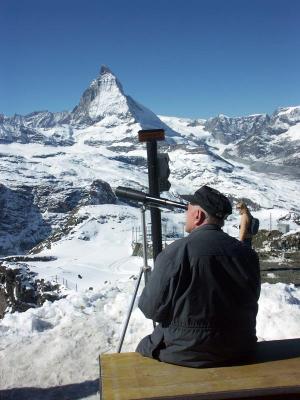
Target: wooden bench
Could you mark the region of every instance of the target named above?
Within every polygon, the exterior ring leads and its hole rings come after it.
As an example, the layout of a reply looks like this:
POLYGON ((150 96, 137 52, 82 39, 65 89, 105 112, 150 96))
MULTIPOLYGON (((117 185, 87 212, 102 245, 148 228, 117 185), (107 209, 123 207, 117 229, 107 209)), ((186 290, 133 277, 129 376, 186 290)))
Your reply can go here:
POLYGON ((190 368, 168 364, 151 359, 143 357, 137 353, 123 353, 105 354, 100 356, 100 386, 101 400, 166 399, 199 399, 203 400, 240 399, 266 400, 273 399, 283 400, 290 399, 300 400, 300 339, 285 340, 262 342, 258 343, 258 349, 253 362, 247 364, 224 367, 200 369, 190 368))

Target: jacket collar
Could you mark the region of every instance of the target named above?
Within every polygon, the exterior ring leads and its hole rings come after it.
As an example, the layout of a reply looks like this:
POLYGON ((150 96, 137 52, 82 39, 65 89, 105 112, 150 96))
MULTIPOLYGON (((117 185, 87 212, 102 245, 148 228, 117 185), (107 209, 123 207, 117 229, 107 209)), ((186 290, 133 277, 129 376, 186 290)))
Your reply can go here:
POLYGON ((219 225, 215 224, 204 224, 206 225, 202 225, 199 227, 194 229, 190 234, 190 235, 194 233, 195 232, 206 231, 211 230, 220 231, 221 229, 221 227, 219 225))

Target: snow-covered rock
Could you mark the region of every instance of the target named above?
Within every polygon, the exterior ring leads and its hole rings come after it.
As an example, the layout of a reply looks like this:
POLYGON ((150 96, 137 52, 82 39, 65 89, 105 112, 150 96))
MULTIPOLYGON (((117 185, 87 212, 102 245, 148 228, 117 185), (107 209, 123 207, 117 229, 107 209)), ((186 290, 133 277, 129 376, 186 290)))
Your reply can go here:
POLYGON ((225 144, 234 143, 237 141, 259 133, 265 129, 270 119, 270 117, 266 114, 260 114, 256 115, 252 115, 244 117, 228 117, 224 115, 220 115, 216 117, 208 119, 205 124, 205 129, 210 132, 215 139, 225 144))
POLYGON ((69 213, 76 208, 84 205, 111 204, 115 203, 116 198, 111 188, 108 183, 101 180, 96 180, 86 187, 75 187, 69 184, 64 185, 60 184, 43 183, 33 186, 21 185, 11 188, 0 184, 0 255, 21 254, 28 251, 34 247, 40 242, 50 236, 54 230, 60 229, 64 223, 69 217, 69 213))

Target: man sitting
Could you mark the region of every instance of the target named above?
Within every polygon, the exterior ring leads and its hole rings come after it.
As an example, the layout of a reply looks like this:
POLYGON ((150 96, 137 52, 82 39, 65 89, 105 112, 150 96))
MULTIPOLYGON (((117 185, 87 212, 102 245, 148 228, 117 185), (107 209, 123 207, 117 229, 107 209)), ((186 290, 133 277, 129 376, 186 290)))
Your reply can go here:
POLYGON ((150 279, 143 291, 139 301, 139 307, 146 317, 159 323, 151 334, 142 339, 136 350, 143 355, 169 363, 193 367, 207 367, 228 364, 239 361, 254 349, 256 341, 256 319, 260 289, 260 272, 258 256, 254 250, 222 231, 223 222, 232 211, 231 203, 223 194, 207 186, 203 186, 192 196, 185 196, 189 202, 186 218, 185 230, 189 235, 172 243, 163 250, 158 256, 150 279))

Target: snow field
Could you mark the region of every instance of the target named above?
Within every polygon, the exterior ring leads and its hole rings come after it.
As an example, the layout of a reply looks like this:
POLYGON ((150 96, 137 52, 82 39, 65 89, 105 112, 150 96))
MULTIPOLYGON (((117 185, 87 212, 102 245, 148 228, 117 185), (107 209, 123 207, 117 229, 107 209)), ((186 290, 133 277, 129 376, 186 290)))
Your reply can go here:
MULTIPOLYGON (((29 310, 23 313, 7 314, 0 324, 0 342, 1 388, 32 387, 53 387, 97 379, 99 377, 98 360, 99 353, 116 352, 123 326, 136 283, 132 279, 126 282, 117 282, 113 284, 107 284, 97 291, 70 292, 67 297, 53 303, 47 302, 40 308, 29 310)), ((273 285, 269 284, 263 284, 259 305, 259 311, 257 321, 257 334, 260 340, 269 340, 295 338, 299 336, 300 322, 300 289, 290 285, 278 283, 273 285)), ((152 321, 146 319, 135 305, 125 339, 122 351, 134 351, 140 339, 152 331, 152 321)))

